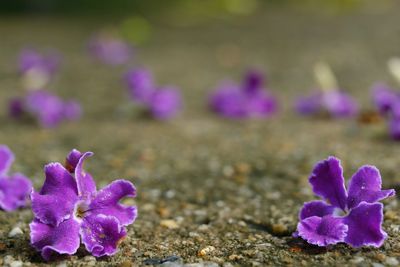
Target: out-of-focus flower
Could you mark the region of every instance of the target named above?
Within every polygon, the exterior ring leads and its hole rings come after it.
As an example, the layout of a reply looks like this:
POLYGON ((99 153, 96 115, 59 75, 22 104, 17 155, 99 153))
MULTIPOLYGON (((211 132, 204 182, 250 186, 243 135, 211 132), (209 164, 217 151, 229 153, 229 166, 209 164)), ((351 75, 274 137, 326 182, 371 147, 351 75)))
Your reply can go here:
POLYGON ((338 90, 329 90, 325 91, 319 90, 321 91, 316 91, 310 95, 305 97, 300 97, 296 100, 295 105, 295 109, 299 114, 306 115, 313 115, 321 112, 326 111, 330 116, 338 118, 347 117, 351 117, 357 114, 358 110, 358 105, 356 101, 349 95, 342 91, 338 90))
POLYGON ((39 121, 40 125, 46 128, 50 128, 58 126, 62 122, 66 120, 76 120, 80 118, 81 114, 81 106, 75 101, 64 101, 59 97, 46 90, 35 90, 33 91, 29 91, 27 95, 23 98, 15 98, 10 101, 9 106, 9 113, 11 117, 18 118, 25 113, 34 117, 39 121))
POLYGON ((383 204, 378 202, 390 196, 396 195, 394 189, 384 190, 381 189, 382 180, 379 171, 376 167, 368 165, 362 166, 352 177, 346 190, 343 174, 343 170, 339 160, 333 156, 327 159, 319 162, 315 167, 309 179, 311 185, 314 193, 326 201, 317 200, 305 203, 299 214, 299 221, 296 234, 314 245, 323 246, 344 242, 354 247, 369 246, 380 247, 388 235, 382 230, 383 216, 383 204))
POLYGON ((399 92, 383 83, 376 83, 372 88, 371 93, 373 102, 381 115, 387 119, 388 129, 390 137, 395 140, 400 140, 400 92, 399 92))
POLYGON ((31 196, 32 202, 32 209, 35 217, 30 225, 32 246, 41 252, 42 257, 46 260, 50 260, 54 254, 75 254, 80 245, 80 239, 91 254, 97 257, 114 255, 118 250, 118 245, 126 235, 126 226, 134 222, 137 215, 137 206, 126 206, 119 203, 122 198, 136 196, 136 190, 133 184, 126 180, 117 180, 97 192, 96 185, 90 173, 83 170, 83 164, 86 158, 92 156, 91 152, 82 153, 77 150, 72 150, 66 159, 66 168, 59 163, 51 163, 45 166, 45 174, 46 178, 42 189, 38 192, 32 192, 31 196))
POLYGON ((125 76, 125 80, 127 84, 131 98, 135 102, 145 107, 154 118, 162 120, 169 119, 175 116, 180 110, 182 106, 182 102, 181 95, 178 89, 172 86, 157 87, 154 83, 152 73, 148 69, 141 68, 129 70, 125 76))
POLYGON ((27 177, 20 173, 8 174, 10 168, 14 160, 14 156, 12 152, 8 147, 4 145, 0 145, 0 208, 6 211, 12 211, 18 208, 26 205, 29 194, 32 188, 32 183, 27 177))
POLYGON ((241 86, 234 83, 226 81, 220 84, 217 88, 211 95, 209 99, 209 104, 212 110, 224 117, 241 119, 242 118, 247 118, 258 117, 262 118, 269 117, 277 111, 278 106, 277 101, 264 87, 264 77, 259 73, 255 71, 250 71, 246 76, 241 86))
POLYGON ((398 102, 400 101, 400 92, 396 92, 394 89, 383 83, 376 83, 372 88, 372 99, 379 112, 383 115, 387 115, 388 113, 392 111, 393 106, 398 102))
POLYGON ((90 40, 89 45, 89 51, 92 56, 98 60, 106 64, 113 65, 120 65, 128 63, 131 59, 133 55, 133 49, 131 45, 130 45, 122 39, 112 36, 108 34, 103 33, 97 35, 90 40))
POLYGON ((18 62, 19 71, 22 75, 23 84, 26 88, 33 89, 42 88, 48 84, 53 76, 57 71, 59 67, 61 59, 60 55, 54 52, 46 55, 40 53, 33 49, 24 49, 20 54, 18 62))

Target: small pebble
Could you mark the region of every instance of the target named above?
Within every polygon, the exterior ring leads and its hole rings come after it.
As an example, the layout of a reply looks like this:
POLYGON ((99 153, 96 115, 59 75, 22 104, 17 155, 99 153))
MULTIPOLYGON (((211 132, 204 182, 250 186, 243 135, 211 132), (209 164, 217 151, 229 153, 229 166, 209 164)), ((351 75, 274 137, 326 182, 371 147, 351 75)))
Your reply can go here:
POLYGON ((166 220, 162 220, 160 221, 160 225, 169 229, 175 229, 179 228, 179 226, 177 222, 173 220, 168 219, 166 220))
POLYGON ((399 265, 399 261, 394 257, 387 257, 385 261, 386 264, 392 266, 397 266, 399 265))
POLYGON ((360 263, 364 261, 364 258, 362 257, 358 257, 360 256, 356 257, 350 261, 355 264, 356 264, 360 263))
POLYGON ((15 227, 9 232, 8 237, 12 237, 23 234, 23 232, 19 227, 15 227))
POLYGON ((372 263, 372 267, 385 267, 385 266, 379 263, 372 263))
POLYGON ((10 267, 22 267, 23 266, 23 262, 21 261, 13 261, 10 263, 10 267))
POLYGON ((215 251, 216 248, 212 246, 208 246, 202 249, 198 252, 198 256, 205 256, 210 254, 214 251, 215 251))

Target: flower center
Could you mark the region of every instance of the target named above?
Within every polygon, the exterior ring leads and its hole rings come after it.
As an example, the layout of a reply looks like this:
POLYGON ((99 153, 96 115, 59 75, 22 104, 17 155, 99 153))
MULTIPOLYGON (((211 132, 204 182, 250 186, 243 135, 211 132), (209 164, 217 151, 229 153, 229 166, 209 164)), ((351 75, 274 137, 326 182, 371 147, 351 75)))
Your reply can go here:
POLYGON ((348 213, 348 212, 343 210, 339 208, 335 208, 333 214, 334 216, 339 217, 343 217, 347 215, 348 213))
POLYGON ((89 210, 88 204, 83 201, 79 202, 78 202, 75 207, 74 214, 75 218, 82 219, 85 217, 85 213, 89 210))

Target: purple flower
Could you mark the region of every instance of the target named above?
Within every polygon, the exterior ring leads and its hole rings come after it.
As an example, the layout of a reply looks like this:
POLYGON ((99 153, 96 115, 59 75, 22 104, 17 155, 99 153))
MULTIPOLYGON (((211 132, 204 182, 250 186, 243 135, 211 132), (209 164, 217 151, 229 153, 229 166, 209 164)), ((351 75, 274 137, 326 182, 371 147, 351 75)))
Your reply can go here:
POLYGON ((163 120, 168 119, 175 116, 179 111, 181 107, 181 99, 180 95, 179 90, 173 87, 164 87, 156 90, 152 96, 150 103, 150 108, 151 112, 155 118, 163 120))
POLYGON ((32 49, 25 49, 20 53, 19 60, 19 70, 22 74, 26 74, 30 71, 35 70, 49 75, 50 76, 54 74, 57 70, 59 66, 60 62, 60 57, 58 54, 54 53, 46 55, 43 55, 32 49))
POLYGON ((106 64, 113 65, 120 65, 128 63, 131 58, 133 54, 133 48, 126 42, 124 40, 102 34, 91 39, 89 43, 89 52, 97 59, 101 61, 106 64))
POLYGON ((356 115, 358 111, 358 106, 356 101, 349 95, 339 90, 330 90, 326 91, 316 91, 310 95, 305 97, 301 97, 296 100, 295 105, 295 109, 299 114, 306 115, 312 115, 320 112, 324 110, 328 112, 332 117, 340 118, 345 117, 350 117, 356 115))
POLYGON ((209 98, 209 105, 213 111, 223 116, 230 118, 240 118, 263 117, 269 117, 277 111, 277 100, 263 87, 264 81, 263 77, 259 72, 251 71, 246 76, 242 85, 239 86, 231 82, 226 81, 220 84, 215 91, 209 98))
POLYGON ((152 96, 156 89, 156 87, 153 81, 153 77, 151 72, 147 69, 142 68, 140 69, 133 69, 127 72, 125 79, 128 86, 130 95, 132 99, 137 102, 142 104, 146 104, 150 103, 152 96))
POLYGON ((378 109, 379 111, 382 115, 386 115, 392 111, 393 106, 395 103, 400 101, 400 92, 396 92, 396 91, 385 84, 383 83, 376 83, 372 88, 372 99, 375 105, 378 109))
POLYGON ((31 243, 41 254, 45 260, 50 260, 53 254, 74 254, 80 246, 80 239, 90 253, 97 257, 116 254, 119 242, 127 235, 126 226, 134 222, 137 215, 137 208, 133 206, 126 206, 119 203, 122 198, 136 196, 136 190, 132 183, 126 180, 116 180, 97 192, 95 183, 90 173, 84 171, 83 164, 86 158, 92 156, 92 152, 82 153, 74 149, 70 153, 66 160, 66 168, 59 163, 51 163, 45 166, 45 182, 40 192, 32 192, 31 196, 32 202, 32 209, 35 217, 30 225, 31 233, 31 243))
POLYGON ((9 104, 9 112, 10 116, 16 118, 20 117, 23 113, 27 113, 35 117, 43 127, 48 128, 57 127, 63 120, 76 120, 80 118, 81 114, 81 106, 75 101, 64 101, 59 97, 46 90, 36 90, 28 92, 25 98, 16 98, 11 100, 9 104))
POLYGON ((30 192, 32 188, 32 184, 30 180, 22 174, 16 173, 9 175, 8 172, 14 160, 14 156, 12 152, 8 147, 4 145, 0 145, 0 208, 6 211, 12 211, 20 207, 25 206, 30 192))
POLYGON ((152 73, 147 69, 142 68, 140 69, 129 70, 125 76, 125 80, 128 86, 130 96, 133 101, 147 108, 147 109, 155 119, 165 120, 174 117, 180 110, 182 106, 182 102, 180 93, 178 89, 172 86, 158 87, 154 84, 152 73))
POLYGON ((386 190, 381 190, 381 177, 379 171, 376 167, 367 165, 363 166, 352 176, 346 190, 343 174, 343 170, 339 160, 334 157, 331 157, 318 163, 315 167, 309 179, 311 185, 315 194, 324 199, 324 201, 318 200, 305 203, 299 214, 299 222, 297 227, 298 235, 312 244, 323 246, 344 242, 354 247, 369 246, 380 247, 388 235, 382 230, 383 216, 383 204, 377 202, 395 194, 394 189, 386 190))

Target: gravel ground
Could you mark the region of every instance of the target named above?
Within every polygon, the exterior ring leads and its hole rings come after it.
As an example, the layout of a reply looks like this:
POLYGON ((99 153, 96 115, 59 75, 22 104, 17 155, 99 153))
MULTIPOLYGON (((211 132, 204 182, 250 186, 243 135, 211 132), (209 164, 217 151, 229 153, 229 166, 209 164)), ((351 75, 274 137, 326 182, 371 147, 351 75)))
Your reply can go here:
MULTIPOLYGON (((53 130, 41 129, 31 122, 18 123, 9 120, 4 111, 0 118, 0 143, 8 144, 17 156, 12 170, 22 172, 32 178, 37 189, 43 182, 43 165, 51 161, 62 161, 71 148, 96 152, 86 165, 100 187, 117 178, 127 178, 137 186, 138 196, 135 201, 139 208, 139 218, 128 229, 128 235, 116 256, 96 259, 82 249, 75 255, 50 264, 61 266, 134 266, 140 265, 190 266, 398 266, 400 261, 400 222, 398 201, 394 198, 386 200, 384 228, 390 236, 380 249, 367 248, 353 249, 343 244, 325 248, 311 246, 290 236, 297 224, 297 214, 303 202, 314 199, 307 180, 314 163, 332 154, 342 159, 347 178, 362 164, 376 165, 381 171, 386 189, 399 187, 400 176, 398 172, 400 145, 387 139, 385 122, 381 121, 371 124, 322 118, 300 118, 291 112, 290 105, 295 96, 305 93, 314 86, 311 69, 316 60, 323 59, 331 63, 341 86, 359 98, 365 110, 370 109, 368 93, 370 85, 377 80, 391 81, 385 66, 388 57, 399 54, 400 18, 394 10, 348 13, 338 16, 287 10, 260 11, 256 16, 180 28, 161 23, 154 30, 152 41, 138 50, 136 65, 143 64, 153 69, 160 83, 175 84, 182 88, 185 99, 185 109, 181 116, 171 122, 155 122, 141 115, 140 110, 128 103, 120 77, 126 68, 103 66, 93 62, 85 54, 84 44, 90 34, 104 23, 96 20, 77 18, 2 18, 0 26, 0 105, 5 108, 8 98, 21 92, 21 86, 15 71, 16 59, 19 49, 28 44, 39 47, 57 47, 64 55, 65 64, 50 88, 63 96, 81 99, 86 114, 80 122, 67 124, 53 130), (208 112, 205 106, 206 96, 221 78, 231 77, 238 80, 247 66, 256 66, 268 73, 271 90, 280 98, 281 113, 272 119, 241 122, 223 120, 208 112)), ((0 266, 44 266, 41 256, 30 247, 28 225, 32 218, 30 208, 11 213, 0 212, 0 266)))

